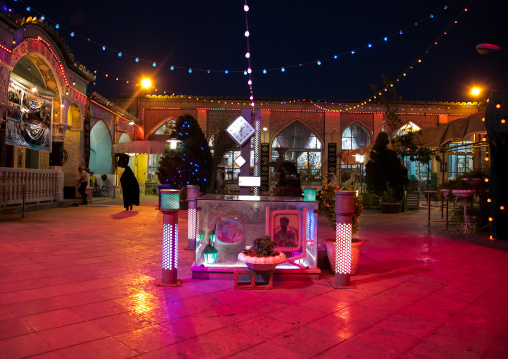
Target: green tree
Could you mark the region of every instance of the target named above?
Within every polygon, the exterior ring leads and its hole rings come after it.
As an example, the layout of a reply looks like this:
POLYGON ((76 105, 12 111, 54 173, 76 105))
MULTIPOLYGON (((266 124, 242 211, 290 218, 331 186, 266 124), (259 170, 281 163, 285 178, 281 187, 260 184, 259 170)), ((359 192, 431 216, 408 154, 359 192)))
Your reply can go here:
POLYGON ((209 186, 211 182, 212 156, 204 134, 196 120, 190 115, 185 115, 178 118, 175 130, 177 138, 182 141, 181 146, 175 150, 171 150, 168 145, 161 159, 157 174, 160 184, 169 184, 174 188, 180 189, 189 184, 198 185, 201 191, 205 191, 209 186))
POLYGON ((381 196, 386 189, 387 182, 394 191, 397 200, 401 200, 404 192, 404 187, 407 182, 407 169, 401 163, 396 152, 388 148, 389 140, 387 132, 380 132, 377 136, 370 155, 370 159, 366 165, 366 179, 367 191, 381 196))

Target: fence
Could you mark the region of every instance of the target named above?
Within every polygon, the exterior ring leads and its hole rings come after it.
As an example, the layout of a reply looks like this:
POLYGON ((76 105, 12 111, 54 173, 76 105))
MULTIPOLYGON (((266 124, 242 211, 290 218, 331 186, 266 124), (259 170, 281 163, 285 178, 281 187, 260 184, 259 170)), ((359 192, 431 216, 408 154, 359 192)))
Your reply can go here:
POLYGON ((0 207, 8 205, 23 204, 23 189, 25 186, 25 203, 35 203, 51 201, 56 201, 60 198, 59 194, 62 190, 58 171, 54 170, 20 169, 0 167, 0 207))

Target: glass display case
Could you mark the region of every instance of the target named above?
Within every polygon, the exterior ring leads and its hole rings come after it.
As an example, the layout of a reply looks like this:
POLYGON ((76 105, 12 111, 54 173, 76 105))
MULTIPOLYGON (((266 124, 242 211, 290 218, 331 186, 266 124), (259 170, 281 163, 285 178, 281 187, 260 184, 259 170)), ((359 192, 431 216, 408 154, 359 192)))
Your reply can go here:
POLYGON ((198 198, 197 203, 197 223, 195 261, 192 271, 207 271, 215 269, 228 269, 232 272, 236 268, 242 268, 246 265, 238 260, 238 254, 250 247, 256 238, 268 235, 276 242, 275 250, 284 252, 288 258, 286 262, 278 266, 276 270, 296 270, 317 269, 317 223, 318 201, 304 201, 303 197, 248 196, 234 195, 215 195, 211 194, 198 198))

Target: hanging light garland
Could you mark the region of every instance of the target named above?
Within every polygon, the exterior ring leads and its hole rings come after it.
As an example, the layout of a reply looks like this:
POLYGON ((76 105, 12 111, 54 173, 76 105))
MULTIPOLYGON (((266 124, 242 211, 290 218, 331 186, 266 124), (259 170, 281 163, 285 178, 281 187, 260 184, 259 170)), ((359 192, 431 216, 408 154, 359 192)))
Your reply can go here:
MULTIPOLYGON (((398 76, 396 78, 394 82, 399 82, 402 78, 406 77, 408 72, 414 69, 415 65, 416 65, 422 62, 422 58, 429 53, 430 50, 438 44, 438 40, 443 36, 448 34, 447 33, 452 26, 458 23, 458 19, 466 12, 467 12, 470 5, 474 0, 471 0, 464 9, 463 8, 453 21, 446 27, 444 31, 440 33, 434 42, 429 46, 426 49, 417 59, 398 76)), ((314 106, 324 111, 331 112, 345 112, 355 110, 369 103, 378 98, 378 96, 382 96, 382 93, 389 91, 387 86, 376 94, 361 103, 350 108, 342 109, 330 109, 323 106, 318 103, 311 101, 314 106)), ((388 87, 394 87, 393 82, 388 87)))
MULTIPOLYGON (((170 70, 184 70, 190 74, 194 71, 198 72, 230 74, 231 73, 240 73, 249 74, 247 70, 211 69, 193 68, 190 66, 176 66, 174 65, 141 58, 110 47, 95 41, 88 37, 75 32, 62 26, 57 22, 43 15, 42 13, 30 6, 24 0, 15 0, 25 5, 28 12, 36 12, 41 20, 53 23, 56 29, 60 29, 66 31, 73 38, 79 38, 84 40, 99 47, 104 51, 110 51, 116 54, 116 57, 130 59, 136 63, 145 63, 152 64, 153 67, 163 66, 170 67, 170 70)), ((351 50, 325 57, 319 57, 315 60, 270 68, 256 69, 251 68, 251 72, 261 72, 266 75, 269 71, 286 72, 286 69, 299 68, 306 66, 315 65, 320 66, 326 61, 335 61, 347 55, 355 55, 358 51, 371 48, 377 44, 388 42, 390 38, 402 35, 412 29, 417 27, 421 28, 421 24, 434 19, 436 15, 448 9, 449 5, 444 5, 435 11, 417 21, 415 21, 410 25, 377 40, 355 48, 351 50)), ((248 6, 245 1, 244 9, 246 14, 246 19, 247 29, 245 33, 248 42, 250 34, 248 28, 247 18, 248 6)), ((459 0, 452 0, 449 4, 454 2, 459 0)), ((248 51, 246 57, 251 55, 248 51)))
POLYGON ((248 25, 248 15, 249 7, 247 3, 247 0, 245 0, 244 7, 246 27, 246 31, 245 31, 244 35, 246 38, 247 47, 247 51, 245 55, 248 64, 247 73, 249 79, 248 82, 249 87, 250 91, 250 95, 251 105, 253 109, 255 105, 253 93, 252 68, 251 63, 250 43, 249 39, 250 37, 250 33, 248 25))

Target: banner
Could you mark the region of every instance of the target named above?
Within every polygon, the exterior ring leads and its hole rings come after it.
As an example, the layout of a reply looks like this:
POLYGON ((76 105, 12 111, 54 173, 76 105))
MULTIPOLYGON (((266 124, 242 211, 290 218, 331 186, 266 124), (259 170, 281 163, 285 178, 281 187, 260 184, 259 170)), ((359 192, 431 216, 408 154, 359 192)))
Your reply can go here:
POLYGON ((6 113, 6 144, 44 151, 51 152, 52 101, 52 99, 40 96, 35 92, 31 92, 15 82, 11 81, 9 85, 9 104, 15 108, 6 113))

